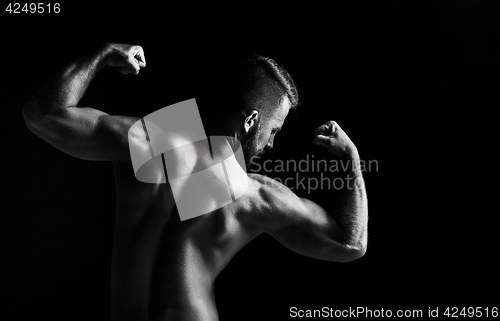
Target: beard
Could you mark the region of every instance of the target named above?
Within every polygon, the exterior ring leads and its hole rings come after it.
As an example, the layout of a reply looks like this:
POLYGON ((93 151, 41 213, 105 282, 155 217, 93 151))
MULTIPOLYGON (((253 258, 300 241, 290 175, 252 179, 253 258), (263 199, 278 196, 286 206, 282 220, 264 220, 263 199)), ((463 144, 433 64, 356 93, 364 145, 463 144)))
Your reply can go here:
POLYGON ((245 163, 247 171, 248 171, 252 163, 253 158, 261 153, 261 150, 259 150, 257 137, 260 132, 260 124, 258 123, 256 127, 252 128, 243 139, 241 143, 243 155, 244 155, 245 163))

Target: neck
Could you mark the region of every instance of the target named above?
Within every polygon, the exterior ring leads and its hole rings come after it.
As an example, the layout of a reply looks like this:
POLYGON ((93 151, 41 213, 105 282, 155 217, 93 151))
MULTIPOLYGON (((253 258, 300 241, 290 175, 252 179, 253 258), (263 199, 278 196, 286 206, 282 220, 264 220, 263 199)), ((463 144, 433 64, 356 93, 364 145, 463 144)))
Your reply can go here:
POLYGON ((224 136, 235 137, 237 131, 230 126, 226 123, 225 124, 215 123, 212 122, 206 126, 204 124, 206 135, 209 136, 224 136))
MULTIPOLYGON (((236 133, 236 131, 228 129, 229 128, 224 128, 221 126, 214 126, 210 128, 205 128, 206 134, 208 136, 223 136, 228 138, 227 141, 229 142, 233 149, 233 151, 236 151, 239 147, 241 143, 241 141, 239 142, 237 141, 242 139, 236 133)), ((213 140, 212 138, 211 141, 213 140)))

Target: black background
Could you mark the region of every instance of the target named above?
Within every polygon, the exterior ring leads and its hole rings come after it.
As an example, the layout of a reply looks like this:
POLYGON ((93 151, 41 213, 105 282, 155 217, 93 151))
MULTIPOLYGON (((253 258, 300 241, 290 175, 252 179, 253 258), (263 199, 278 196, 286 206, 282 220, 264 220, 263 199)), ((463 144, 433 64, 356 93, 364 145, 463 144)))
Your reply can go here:
MULTIPOLYGON (((493 306, 498 284, 496 191, 496 118, 500 48, 500 4, 492 2, 334 2, 252 2, 234 3, 80 2, 62 3, 60 14, 9 14, 3 11, 0 26, 2 65, 1 107, 4 120, 3 130, 1 238, 2 250, 2 313, 9 315, 8 320, 107 320, 109 313, 109 269, 116 195, 111 162, 85 162, 63 154, 31 133, 24 123, 21 112, 23 105, 66 63, 77 58, 103 41, 143 45, 148 66, 136 77, 122 75, 110 68, 103 69, 94 80, 81 104, 113 114, 143 116, 164 106, 195 97, 203 106, 203 99, 224 72, 249 51, 270 56, 292 73, 302 101, 296 115, 290 113, 272 152, 265 155, 271 159, 303 159, 307 153, 317 159, 331 156, 312 143, 314 129, 330 119, 337 121, 356 144, 363 159, 378 161, 378 171, 365 172, 370 212, 368 253, 361 259, 347 264, 325 262, 299 256, 264 234, 244 248, 220 275, 216 283, 216 298, 221 320, 285 320, 292 305, 302 309, 365 307, 376 309, 422 309, 452 306, 493 306)), ((329 191, 295 191, 322 204, 332 199, 329 191)))

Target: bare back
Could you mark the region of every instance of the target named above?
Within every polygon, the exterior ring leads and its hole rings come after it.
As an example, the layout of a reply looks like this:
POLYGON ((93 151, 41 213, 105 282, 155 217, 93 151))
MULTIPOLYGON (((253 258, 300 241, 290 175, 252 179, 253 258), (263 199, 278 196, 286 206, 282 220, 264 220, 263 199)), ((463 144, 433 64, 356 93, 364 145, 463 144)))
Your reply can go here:
POLYGON ((140 182, 134 177, 131 163, 115 163, 114 167, 117 190, 117 208, 115 225, 111 280, 112 320, 218 320, 215 304, 213 286, 217 276, 237 252, 259 234, 255 230, 244 227, 238 217, 252 210, 257 195, 250 190, 248 194, 240 198, 235 202, 211 213, 185 221, 180 221, 171 189, 168 184, 148 184, 140 182))
MULTIPOLYGON (((96 51, 69 64, 40 91, 23 109, 23 116, 28 127, 33 133, 64 153, 84 160, 113 161, 117 191, 117 209, 115 223, 111 273, 111 320, 193 320, 218 321, 213 288, 215 279, 238 251, 260 233, 268 233, 285 246, 297 253, 319 259, 345 263, 360 258, 366 251, 368 218, 366 193, 359 165, 349 173, 356 181, 345 197, 343 209, 331 215, 320 206, 306 199, 300 198, 284 186, 269 187, 272 180, 258 175, 249 175, 247 190, 238 190, 242 196, 226 206, 207 214, 183 221, 179 217, 170 184, 147 184, 136 179, 130 157, 130 143, 145 152, 149 149, 148 141, 162 133, 148 126, 148 136, 141 126, 133 126, 140 118, 123 116, 113 116, 92 108, 79 107, 79 102, 95 74, 105 66, 119 67, 122 73, 138 74, 140 69, 145 67, 144 52, 140 46, 106 43, 96 51)), ((357 149, 337 123, 330 121, 316 129, 316 142, 340 157, 345 157, 356 164, 360 163, 357 149)), ((279 107, 255 136, 260 149, 273 145, 275 133, 281 128, 290 107, 290 100, 280 99, 279 107)), ((257 126, 258 113, 254 110, 236 127, 226 134, 230 137, 249 134, 250 127, 257 126)), ((183 164, 209 164, 204 157, 185 158, 183 164)), ((248 175, 235 176, 230 175, 233 191, 248 175)), ((152 172, 154 178, 165 174, 162 167, 152 172)))

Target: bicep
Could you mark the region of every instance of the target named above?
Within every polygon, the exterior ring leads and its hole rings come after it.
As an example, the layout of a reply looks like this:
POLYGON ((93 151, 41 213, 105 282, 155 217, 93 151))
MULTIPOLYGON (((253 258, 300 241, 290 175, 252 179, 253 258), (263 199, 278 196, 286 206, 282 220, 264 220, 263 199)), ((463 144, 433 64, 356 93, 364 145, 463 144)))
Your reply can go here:
POLYGON ((306 256, 318 259, 343 262, 348 261, 349 252, 345 244, 341 230, 333 218, 319 205, 307 199, 297 197, 294 202, 288 202, 289 206, 285 209, 288 213, 281 213, 277 215, 282 221, 267 232, 282 244, 293 251, 306 256))
POLYGON ((307 199, 297 197, 293 192, 283 185, 264 177, 256 176, 263 187, 259 190, 260 196, 257 198, 264 201, 257 204, 264 204, 255 210, 252 221, 260 231, 269 234, 282 244, 293 251, 306 256, 318 259, 340 262, 352 261, 354 253, 345 242, 342 231, 335 221, 323 207, 307 199))
POLYGON ((138 118, 119 116, 112 116, 98 110, 90 108, 71 107, 59 111, 55 114, 45 115, 33 125, 35 133, 55 147, 67 154, 85 160, 114 160, 129 157, 129 152, 127 140, 127 133, 129 128, 138 118))

